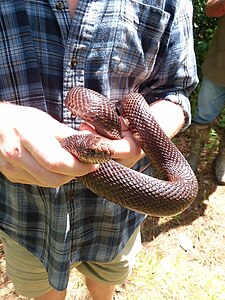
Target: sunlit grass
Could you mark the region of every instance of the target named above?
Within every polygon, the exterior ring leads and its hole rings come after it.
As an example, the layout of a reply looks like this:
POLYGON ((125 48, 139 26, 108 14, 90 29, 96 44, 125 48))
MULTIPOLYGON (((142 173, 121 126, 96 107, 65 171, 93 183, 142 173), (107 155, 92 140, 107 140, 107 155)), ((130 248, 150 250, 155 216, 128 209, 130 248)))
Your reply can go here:
POLYGON ((214 300, 225 300, 225 271, 221 268, 216 268, 213 270, 206 266, 202 265, 199 261, 192 258, 185 252, 183 250, 177 251, 174 249, 175 253, 170 253, 167 257, 161 254, 156 250, 151 249, 145 250, 143 249, 138 257, 138 262, 130 277, 126 287, 124 296, 120 299, 139 300, 149 299, 158 300, 176 299, 183 300, 214 300))

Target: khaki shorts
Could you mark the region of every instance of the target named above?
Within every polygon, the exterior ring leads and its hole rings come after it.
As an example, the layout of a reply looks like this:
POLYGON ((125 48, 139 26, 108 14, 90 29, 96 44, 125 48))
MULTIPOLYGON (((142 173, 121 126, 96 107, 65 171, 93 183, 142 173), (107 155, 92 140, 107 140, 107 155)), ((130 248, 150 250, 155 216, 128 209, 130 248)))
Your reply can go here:
MULTIPOLYGON (((7 274, 12 281, 17 293, 26 297, 39 297, 49 292, 52 288, 49 284, 46 270, 40 260, 23 247, 16 242, 3 232, 0 230, 0 237, 3 242, 4 249, 6 260, 6 264, 7 274)), ((75 268, 84 275, 96 281, 109 285, 118 285, 123 283, 130 273, 135 262, 136 254, 140 251, 141 247, 140 226, 134 232, 123 249, 112 261, 104 263, 105 262, 76 262, 71 265, 71 268, 75 268)))

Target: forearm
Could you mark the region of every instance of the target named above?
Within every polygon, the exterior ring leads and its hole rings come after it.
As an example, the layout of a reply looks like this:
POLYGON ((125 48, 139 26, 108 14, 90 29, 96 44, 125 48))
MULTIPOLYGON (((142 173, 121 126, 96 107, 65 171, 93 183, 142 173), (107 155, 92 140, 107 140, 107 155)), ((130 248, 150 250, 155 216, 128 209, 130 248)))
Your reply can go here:
POLYGON ((152 113, 159 124, 168 137, 171 138, 175 136, 183 127, 185 123, 185 117, 184 112, 181 106, 169 101, 165 100, 161 100, 154 103, 150 106, 152 113))
POLYGON ((224 15, 225 13, 225 0, 208 0, 205 7, 206 15, 209 17, 220 17, 224 15))

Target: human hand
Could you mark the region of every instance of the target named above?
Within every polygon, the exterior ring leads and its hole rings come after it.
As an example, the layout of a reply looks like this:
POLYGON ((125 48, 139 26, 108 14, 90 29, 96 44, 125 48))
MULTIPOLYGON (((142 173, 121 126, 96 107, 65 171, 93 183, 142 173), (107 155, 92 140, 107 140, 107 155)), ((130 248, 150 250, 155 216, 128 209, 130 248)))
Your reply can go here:
POLYGON ((59 122, 54 119, 47 114, 37 109, 29 107, 25 107, 4 103, 0 103, 0 172, 11 181, 17 183, 29 184, 54 188, 62 185, 70 181, 75 177, 84 175, 97 169, 99 165, 82 163, 67 151, 61 147, 59 141, 69 135, 78 134, 78 132, 59 122))
MULTIPOLYGON (((169 138, 173 138, 181 129, 184 125, 185 121, 184 113, 182 107, 172 102, 165 100, 159 100, 150 105, 150 111, 153 116, 162 129, 169 138)), ((115 150, 115 154, 114 158, 123 164, 130 167, 140 159, 144 154, 144 153, 137 144, 134 140, 126 125, 122 121, 122 133, 123 139, 115 141, 113 141, 115 150)))
MULTIPOLYGON (((130 132, 124 122, 122 118, 120 118, 121 122, 122 134, 122 139, 116 140, 111 140, 104 137, 102 137, 106 142, 108 144, 113 148, 114 152, 112 158, 116 161, 125 166, 130 168, 140 159, 144 156, 144 153, 134 140, 130 132)), ((93 133, 94 134, 98 134, 92 126, 88 124, 84 123, 82 123, 80 127, 81 130, 88 130, 88 131, 93 133)))
MULTIPOLYGON (((169 138, 173 138, 181 129, 184 125, 185 121, 184 113, 182 107, 176 104, 166 100, 155 101, 150 107, 150 111, 162 129, 169 138)), ((130 132, 124 122, 122 118, 120 118, 121 122, 122 132, 122 139, 118 140, 111 140, 104 138, 109 145, 114 149, 114 154, 112 158, 124 165, 128 167, 132 167, 138 160, 144 156, 144 152, 137 144, 134 140, 130 132)), ((80 125, 82 130, 87 130, 95 134, 96 134, 95 128, 88 124, 84 123, 80 125)))

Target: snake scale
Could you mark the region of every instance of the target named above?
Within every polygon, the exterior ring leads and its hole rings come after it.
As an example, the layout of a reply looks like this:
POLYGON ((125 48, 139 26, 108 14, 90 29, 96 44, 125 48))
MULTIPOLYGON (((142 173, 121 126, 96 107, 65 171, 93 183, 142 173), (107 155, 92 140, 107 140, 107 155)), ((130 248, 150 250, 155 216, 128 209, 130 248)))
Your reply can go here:
MULTIPOLYGON (((88 174, 77 178, 84 185, 94 193, 126 208, 153 216, 170 216, 178 214, 187 209, 197 196, 198 190, 198 185, 197 180, 191 168, 182 154, 164 133, 150 112, 149 106, 142 95, 135 93, 131 93, 123 98, 119 103, 119 112, 126 122, 133 137, 153 163, 158 168, 163 172, 165 179, 160 179, 149 176, 128 168, 109 158, 113 149, 106 149, 104 143, 99 147, 103 148, 103 154, 106 158, 97 171, 88 174)), ((120 124, 116 110, 108 99, 92 90, 80 87, 74 87, 69 92, 66 98, 65 104, 72 114, 81 118, 85 121, 94 125, 98 133, 112 139, 121 139, 120 124), (107 127, 113 124, 115 124, 112 131, 108 131, 107 127)), ((64 148, 76 156, 78 151, 75 148, 75 139, 80 136, 72 136, 63 140, 61 144, 64 148)), ((100 157, 102 152, 90 149, 88 151, 96 153, 100 157)), ((84 139, 81 143, 81 148, 87 143, 84 139)), ((88 134, 89 138, 88 144, 92 140, 92 136, 88 134)), ((99 138, 95 136, 94 140, 99 138)))

